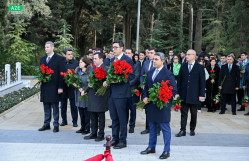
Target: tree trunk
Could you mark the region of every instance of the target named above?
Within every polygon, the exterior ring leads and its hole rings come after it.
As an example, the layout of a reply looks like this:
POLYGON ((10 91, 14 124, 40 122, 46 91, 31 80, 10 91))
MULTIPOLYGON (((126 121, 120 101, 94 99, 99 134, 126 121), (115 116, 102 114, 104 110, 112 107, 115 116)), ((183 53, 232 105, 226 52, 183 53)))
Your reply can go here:
MULTIPOLYGON (((153 37, 154 25, 155 23, 154 12, 151 16, 151 23, 150 32, 151 36, 150 41, 151 39, 150 43, 150 47, 152 42, 153 37)), ((158 0, 153 0, 152 4, 155 9, 156 4, 157 6, 158 0)))
POLYGON ((130 48, 131 46, 131 23, 130 12, 128 11, 126 11, 126 13, 123 19, 123 40, 125 48, 130 48))
POLYGON ((96 30, 94 30, 94 47, 96 47, 96 42, 97 38, 96 34, 96 30))
POLYGON ((190 14, 189 23, 189 40, 188 49, 192 49, 193 47, 193 8, 192 4, 190 4, 189 9, 190 14))
POLYGON ((113 37, 112 42, 116 41, 115 40, 115 34, 116 30, 115 32, 116 28, 116 24, 114 22, 113 29, 113 37))
POLYGON ((183 14, 184 0, 181 0, 181 8, 180 23, 180 33, 179 37, 180 41, 180 48, 182 52, 183 42, 183 14))
POLYGON ((202 42, 202 9, 200 8, 198 8, 197 13, 196 23, 195 34, 195 40, 194 47, 198 55, 201 51, 202 42))

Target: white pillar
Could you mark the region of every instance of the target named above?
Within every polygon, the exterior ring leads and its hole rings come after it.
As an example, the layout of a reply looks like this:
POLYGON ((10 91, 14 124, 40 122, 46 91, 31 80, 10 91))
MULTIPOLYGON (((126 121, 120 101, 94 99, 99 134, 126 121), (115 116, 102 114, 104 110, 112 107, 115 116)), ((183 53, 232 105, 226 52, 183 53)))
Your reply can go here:
POLYGON ((21 64, 22 63, 18 62, 16 64, 16 80, 17 82, 21 81, 21 64))
POLYGON ((6 64, 5 67, 5 81, 7 86, 10 85, 10 71, 11 73, 10 68, 10 64, 6 64))

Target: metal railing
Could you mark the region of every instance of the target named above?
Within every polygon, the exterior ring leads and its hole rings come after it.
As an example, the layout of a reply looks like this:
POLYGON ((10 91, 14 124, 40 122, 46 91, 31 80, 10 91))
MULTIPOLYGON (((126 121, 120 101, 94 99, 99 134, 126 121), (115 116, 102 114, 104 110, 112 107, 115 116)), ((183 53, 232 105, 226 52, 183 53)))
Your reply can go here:
MULTIPOLYGON (((0 87, 5 86, 7 84, 6 79, 7 74, 6 74, 4 69, 0 69, 0 87)), ((7 72, 7 71, 6 70, 6 72, 7 72)))

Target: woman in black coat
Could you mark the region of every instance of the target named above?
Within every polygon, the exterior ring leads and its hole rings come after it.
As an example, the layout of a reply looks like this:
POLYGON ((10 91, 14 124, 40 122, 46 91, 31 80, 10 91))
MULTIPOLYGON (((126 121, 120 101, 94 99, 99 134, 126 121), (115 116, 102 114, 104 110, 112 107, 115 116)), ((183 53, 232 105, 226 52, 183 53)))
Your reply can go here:
POLYGON ((218 82, 220 69, 218 65, 216 60, 212 58, 210 61, 210 63, 206 68, 209 74, 209 78, 206 82, 206 103, 208 110, 208 112, 214 112, 219 108, 219 104, 214 104, 214 103, 213 99, 218 92, 218 82), (214 73, 215 77, 213 80, 212 75, 211 77, 212 73, 214 73))

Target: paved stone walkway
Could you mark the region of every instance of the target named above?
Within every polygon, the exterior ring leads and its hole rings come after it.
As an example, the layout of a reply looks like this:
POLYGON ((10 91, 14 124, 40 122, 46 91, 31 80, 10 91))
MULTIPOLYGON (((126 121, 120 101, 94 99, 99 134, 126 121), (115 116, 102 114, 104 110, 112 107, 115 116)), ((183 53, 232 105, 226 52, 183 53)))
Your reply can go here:
MULTIPOLYGON (((0 161, 55 161, 80 161, 104 152, 105 148, 103 145, 106 141, 97 142, 90 140, 84 140, 83 135, 74 133, 80 128, 72 128, 70 111, 68 111, 68 119, 69 125, 64 127, 60 127, 60 132, 54 134, 52 130, 41 132, 36 130, 42 126, 43 120, 43 107, 39 100, 39 94, 32 97, 0 115, 0 161)), ((237 112, 236 116, 231 115, 231 110, 229 105, 225 115, 219 115, 218 112, 214 113, 208 113, 206 108, 202 109, 202 113, 198 113, 198 124, 196 130, 196 136, 193 137, 189 136, 189 130, 186 137, 177 138, 173 136, 180 130, 180 112, 172 111, 171 128, 172 132, 171 147, 171 157, 167 160, 178 161, 208 161, 212 160, 219 161, 249 161, 249 117, 242 115, 246 112, 237 112)), ((162 134, 158 138, 158 145, 156 149, 156 154, 144 155, 138 154, 147 147, 149 135, 141 135, 140 133, 144 128, 144 111, 137 110, 137 120, 134 134, 128 134, 128 147, 120 150, 112 149, 111 152, 115 161, 144 161, 159 160, 158 158, 162 152, 163 146, 162 134)), ((111 134, 111 129, 107 127, 111 123, 108 111, 106 114, 106 134, 111 134)))

